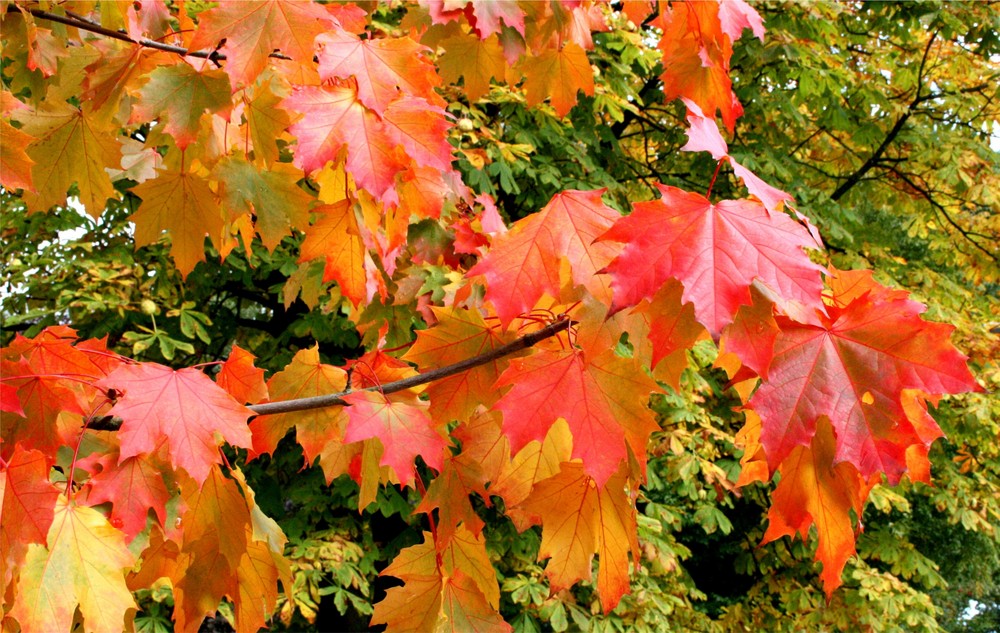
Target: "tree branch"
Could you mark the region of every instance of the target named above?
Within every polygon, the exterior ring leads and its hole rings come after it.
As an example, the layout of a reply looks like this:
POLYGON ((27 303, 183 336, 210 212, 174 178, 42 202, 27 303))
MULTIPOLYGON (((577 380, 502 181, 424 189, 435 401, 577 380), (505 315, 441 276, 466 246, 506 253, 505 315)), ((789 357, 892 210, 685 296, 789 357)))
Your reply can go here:
POLYGON ((887 134, 880 145, 865 162, 840 185, 831 195, 832 200, 837 201, 859 182, 878 162, 882 155, 903 129, 906 122, 914 112, 916 107, 923 100, 922 93, 924 80, 923 73, 931 48, 937 36, 937 31, 930 37, 924 52, 917 75, 917 87, 915 97, 908 107, 907 112, 902 115, 887 134))
POLYGON ((945 207, 933 197, 933 192, 917 183, 905 173, 891 165, 882 166, 895 175, 926 199, 929 204, 941 214, 947 223, 957 231, 974 247, 995 261, 1000 261, 1000 257, 995 253, 978 242, 973 237, 979 237, 989 240, 989 236, 966 230, 954 220, 945 207))
MULTIPOLYGON (((357 391, 378 391, 385 394, 401 391, 448 377, 488 363, 528 348, 569 328, 572 320, 564 316, 556 321, 536 331, 525 335, 489 352, 448 365, 399 380, 358 390, 348 390, 337 393, 258 404, 248 407, 257 415, 268 415, 316 409, 347 404, 342 397, 357 391)), ((91 430, 114 431, 120 427, 122 420, 109 416, 88 420, 86 427, 91 430)))
MULTIPOLYGON (((134 39, 124 32, 109 29, 86 19, 72 14, 64 16, 37 9, 31 9, 26 11, 36 18, 59 23, 72 27, 129 43, 179 55, 203 58, 213 61, 226 61, 226 55, 213 50, 207 50, 191 51, 183 47, 166 44, 154 40, 144 39, 134 39)), ((286 60, 290 58, 280 53, 273 52, 268 56, 286 60)), ((7 12, 18 11, 17 7, 11 6, 7 12)))

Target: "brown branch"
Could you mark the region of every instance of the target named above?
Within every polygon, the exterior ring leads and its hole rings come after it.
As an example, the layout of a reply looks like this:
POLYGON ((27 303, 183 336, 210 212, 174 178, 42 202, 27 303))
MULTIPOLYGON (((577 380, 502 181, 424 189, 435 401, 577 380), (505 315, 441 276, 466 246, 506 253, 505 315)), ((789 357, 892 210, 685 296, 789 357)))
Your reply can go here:
POLYGON ((936 31, 930 38, 925 49, 917 74, 917 87, 914 99, 909 105, 907 110, 896 122, 887 134, 880 145, 865 162, 840 185, 831 195, 832 200, 837 201, 862 180, 865 175, 878 163, 882 155, 899 134, 907 121, 914 113, 917 106, 924 100, 922 94, 924 80, 923 72, 933 44, 938 36, 936 31))
MULTIPOLYGON (((36 18, 59 23, 79 29, 132 44, 185 56, 204 58, 213 61, 223 61, 227 59, 226 55, 213 50, 200 50, 192 51, 183 47, 166 44, 154 40, 144 39, 135 40, 126 33, 107 28, 76 15, 60 15, 37 9, 31 9, 27 11, 36 18)), ((280 59, 291 59, 281 53, 273 52, 268 56, 280 59)), ((7 11, 16 11, 20 9, 12 6, 7 11)))
POLYGON ((996 253, 980 244, 974 237, 980 237, 989 241, 990 237, 982 234, 964 229, 949 213, 945 206, 935 199, 931 190, 917 183, 905 173, 891 165, 882 166, 895 175, 914 190, 918 192, 929 204, 942 215, 946 222, 962 235, 971 245, 995 261, 1000 261, 996 253))
MULTIPOLYGON (((348 390, 336 393, 253 405, 249 407, 257 415, 264 415, 286 413, 336 406, 345 405, 344 396, 357 391, 378 391, 386 394, 401 391, 448 377, 488 363, 528 348, 567 329, 572 320, 564 316, 556 321, 538 330, 525 335, 507 344, 488 352, 452 364, 381 385, 358 390, 348 390)), ((87 420, 87 429, 95 430, 116 431, 120 426, 122 420, 108 416, 87 420)))

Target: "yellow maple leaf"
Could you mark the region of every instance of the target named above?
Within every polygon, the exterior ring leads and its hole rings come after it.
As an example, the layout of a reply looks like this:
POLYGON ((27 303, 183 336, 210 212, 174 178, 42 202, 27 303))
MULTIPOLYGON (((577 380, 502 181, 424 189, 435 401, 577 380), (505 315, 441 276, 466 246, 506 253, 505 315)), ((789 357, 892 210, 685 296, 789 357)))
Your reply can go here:
POLYGON ((471 33, 460 33, 442 41, 441 45, 445 50, 438 61, 441 78, 447 83, 457 83, 459 77, 464 77, 465 87, 470 103, 478 101, 480 97, 489 92, 491 79, 495 78, 503 79, 506 66, 502 48, 496 35, 491 35, 484 40, 471 33))
POLYGON ((204 260, 204 240, 206 236, 219 241, 223 228, 221 208, 206 180, 195 173, 171 170, 160 172, 157 178, 144 182, 133 189, 133 193, 143 199, 139 209, 130 219, 136 224, 135 239, 137 247, 153 243, 158 239, 163 231, 169 231, 171 238, 171 251, 178 269, 186 277, 194 268, 197 263, 204 260))
POLYGON ((53 521, 47 534, 47 547, 37 544, 30 544, 18 585, 18 592, 10 616, 19 622, 22 631, 70 631, 73 627, 74 614, 78 606, 83 619, 83 630, 87 633, 120 633, 126 625, 126 617, 136 605, 126 585, 125 574, 134 565, 134 558, 125 545, 123 533, 110 525, 104 516, 92 508, 79 506, 62 496, 57 501, 53 521))
POLYGON ((526 77, 524 85, 527 95, 528 106, 534 106, 549 97, 557 116, 565 116, 577 102, 577 93, 581 90, 587 95, 594 95, 593 72, 584 50, 577 44, 568 42, 560 50, 547 49, 536 55, 524 57, 519 67, 526 77))
POLYGON ((96 218, 103 212, 107 199, 117 196, 106 168, 121 169, 121 147, 114 134, 110 134, 97 122, 88 108, 78 109, 67 104, 46 102, 34 110, 22 110, 14 113, 13 118, 21 123, 23 132, 37 139, 27 147, 27 156, 36 163, 32 166, 31 177, 37 193, 25 193, 24 200, 32 210, 46 210, 55 205, 65 204, 68 190, 75 181, 78 187, 80 200, 90 215, 96 218))

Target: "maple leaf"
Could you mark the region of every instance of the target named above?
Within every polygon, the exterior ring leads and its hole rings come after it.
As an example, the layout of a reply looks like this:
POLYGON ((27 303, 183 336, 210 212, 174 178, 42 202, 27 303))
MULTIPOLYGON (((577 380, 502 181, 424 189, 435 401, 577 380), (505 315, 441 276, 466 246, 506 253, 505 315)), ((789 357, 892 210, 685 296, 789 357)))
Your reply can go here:
POLYGON ((423 543, 403 549, 382 574, 397 577, 404 581, 405 586, 389 588, 386 597, 375 606, 370 624, 387 624, 389 631, 401 631, 508 632, 512 630, 496 611, 499 601, 499 591, 494 574, 482 574, 483 570, 493 568, 486 555, 483 537, 475 537, 460 527, 458 535, 441 551, 437 548, 431 534, 425 532, 423 543))
POLYGON ((513 359, 496 384, 497 388, 512 386, 493 407, 504 414, 504 433, 510 438, 512 451, 518 451, 532 440, 542 441, 550 427, 559 418, 566 419, 573 436, 573 457, 581 459, 585 470, 602 487, 628 457, 627 447, 636 456, 644 456, 649 435, 659 428, 645 403, 647 395, 658 388, 632 360, 618 357, 610 351, 589 360, 578 350, 543 350, 524 358, 513 359))
POLYGON ((175 603, 174 618, 177 631, 197 632, 206 615, 214 614, 222 597, 238 595, 237 570, 247 550, 251 532, 251 517, 248 503, 236 481, 225 476, 219 467, 212 466, 202 482, 181 482, 182 498, 186 508, 181 518, 183 529, 182 542, 173 578, 175 603))
POLYGON ((384 112, 383 119, 386 130, 391 138, 420 166, 433 168, 442 171, 450 170, 452 159, 452 147, 448 140, 447 132, 450 127, 445 110, 432 105, 422 98, 404 96, 393 101, 384 112))
MULTIPOLYGON (((116 119, 120 118, 127 119, 131 111, 131 106, 120 113, 122 101, 126 101, 130 106, 133 99, 134 86, 146 81, 142 78, 162 65, 169 65, 175 63, 175 59, 169 54, 135 44, 128 44, 115 40, 98 43, 101 58, 87 66, 81 98, 95 112, 103 116, 107 114, 116 119)), ((120 120, 124 125, 128 120, 120 120)))
POLYGON ((534 106, 549 98, 557 116, 564 117, 577 102, 577 93, 581 91, 591 97, 594 93, 593 72, 584 49, 576 43, 567 42, 558 50, 547 48, 534 55, 523 58, 518 67, 525 76, 524 86, 528 106, 534 106))
POLYGON ((427 403, 393 401, 377 391, 357 391, 342 397, 350 406, 345 410, 349 420, 344 436, 346 443, 375 438, 381 442, 383 453, 380 464, 389 467, 404 485, 410 485, 415 475, 414 461, 417 456, 421 456, 426 464, 437 471, 441 471, 446 443, 425 413, 427 403))
POLYGON ((229 356, 222 365, 216 380, 217 384, 231 395, 237 402, 254 404, 268 399, 268 390, 264 380, 264 371, 254 365, 255 356, 234 343, 229 356))
POLYGON ((506 67, 503 51, 496 36, 492 35, 483 39, 470 34, 460 33, 442 40, 440 44, 445 52, 438 57, 438 65, 441 77, 448 84, 456 83, 460 77, 464 78, 465 91, 471 104, 489 92, 492 78, 503 79, 506 67))
POLYGON ((664 93, 667 101, 683 96, 698 104, 702 111, 713 117, 718 110, 728 131, 732 132, 737 118, 742 115, 743 109, 732 90, 729 67, 733 43, 722 29, 719 4, 712 2, 689 3, 671 3, 668 10, 661 13, 655 23, 664 31, 658 45, 662 52, 664 93))
POLYGON ((202 48, 214 48, 219 41, 226 40, 219 50, 227 56, 226 69, 234 91, 243 86, 250 86, 267 66, 270 54, 277 50, 301 64, 311 64, 314 53, 313 42, 317 35, 329 28, 341 26, 336 17, 322 6, 309 2, 290 0, 265 0, 256 2, 235 1, 222 3, 217 7, 207 10, 199 16, 198 29, 188 46, 192 50, 202 48))
POLYGON ((772 470, 785 460, 796 446, 808 446, 821 416, 829 418, 836 436, 835 462, 850 462, 866 478, 883 471, 891 484, 897 483, 906 469, 906 449, 913 444, 927 445, 928 429, 918 429, 905 413, 901 400, 904 389, 915 389, 932 395, 981 390, 966 367, 965 358, 948 342, 953 326, 923 321, 919 316, 926 306, 907 298, 907 293, 886 288, 873 281, 870 271, 833 272, 835 279, 826 314, 817 313, 814 323, 802 324, 782 316, 775 317, 779 329, 769 370, 771 379, 764 382, 748 403, 762 418, 761 440, 772 470))
MULTIPOLYGON (((477 311, 454 308, 440 308, 432 305, 431 309, 437 322, 434 327, 417 331, 417 339, 402 358, 425 370, 447 365, 490 352, 512 340, 510 336, 502 334, 486 323, 477 311)), ((491 388, 507 364, 503 359, 497 360, 431 383, 427 389, 432 417, 440 422, 465 419, 475 411, 478 406, 490 407, 500 396, 491 388)))
POLYGON ((253 412, 237 402, 199 370, 191 368, 176 370, 153 362, 121 366, 97 384, 101 389, 114 389, 122 393, 109 413, 122 418, 122 425, 118 433, 121 443, 121 459, 154 452, 163 436, 167 436, 167 445, 173 467, 181 467, 197 481, 203 482, 214 464, 222 463, 217 437, 235 446, 247 448, 251 447, 251 435, 246 423, 253 412))
POLYGON ((248 540, 246 528, 251 527, 251 517, 248 503, 235 479, 227 477, 217 465, 209 468, 204 480, 194 485, 181 485, 185 510, 181 518, 184 526, 182 552, 204 547, 202 541, 207 539, 215 543, 214 547, 223 557, 231 570, 235 570, 244 554, 248 540))
POLYGON ((720 342, 720 353, 734 353, 741 363, 766 381, 769 377, 769 368, 773 355, 774 343, 778 333, 778 327, 774 317, 774 304, 770 301, 755 287, 751 287, 752 304, 741 306, 733 322, 722 335, 720 342))
MULTIPOLYGON (((343 441, 343 431, 348 420, 343 407, 326 407, 318 409, 292 412, 283 414, 258 416, 251 422, 250 427, 253 437, 252 455, 272 453, 281 439, 293 425, 297 430, 297 441, 303 448, 306 465, 311 464, 318 457, 328 482, 347 472, 351 462, 361 449, 356 446, 346 446, 343 441)), ((320 362, 318 346, 298 351, 287 367, 270 378, 267 385, 271 399, 277 401, 336 393, 346 390, 347 374, 343 369, 320 362)))
POLYGON ((266 248, 273 252, 283 237, 291 235, 293 229, 304 229, 308 224, 308 206, 315 199, 297 185, 302 172, 287 164, 277 163, 264 170, 260 170, 244 160, 228 159, 218 164, 213 172, 222 184, 221 192, 231 218, 243 213, 255 217, 254 225, 266 248))
POLYGON ((757 11, 744 0, 719 0, 719 17, 721 29, 734 42, 740 38, 744 29, 750 28, 754 36, 763 41, 765 32, 763 20, 757 11))
POLYGON ((477 462, 466 459, 453 457, 447 457, 444 461, 440 472, 429 485, 423 498, 414 511, 430 514, 437 508, 437 540, 442 543, 448 543, 455 534, 460 524, 475 535, 479 535, 485 524, 475 511, 469 499, 469 495, 477 494, 486 501, 490 498, 485 488, 485 476, 477 462))
POLYGON ((165 132, 172 136, 178 148, 183 150, 198 139, 202 116, 205 112, 226 113, 232 105, 227 74, 220 70, 199 71, 186 63, 181 62, 168 66, 161 66, 150 72, 148 82, 138 91, 139 99, 133 109, 131 122, 150 121, 166 115, 165 132))
POLYGON ((855 535, 850 512, 859 517, 870 487, 852 464, 835 460, 834 456, 836 444, 833 427, 825 421, 818 426, 809 446, 796 446, 780 465, 781 479, 772 495, 772 504, 768 513, 769 525, 761 543, 767 543, 787 535, 799 534, 803 539, 807 538, 810 525, 815 525, 819 539, 815 558, 824 565, 820 576, 828 599, 841 583, 841 574, 846 561, 855 551, 855 535))
POLYGON ((319 217, 310 228, 300 249, 299 263, 321 258, 325 260, 323 282, 336 281, 343 295, 356 306, 363 304, 366 299, 365 247, 362 239, 353 207, 346 199, 336 204, 316 207, 311 211, 319 217))
POLYGON ((113 505, 109 520, 123 531, 129 542, 146 528, 148 509, 153 510, 161 526, 166 524, 166 504, 172 496, 164 482, 164 464, 148 455, 130 457, 119 461, 116 456, 108 456, 101 471, 93 475, 88 483, 87 504, 92 506, 111 501, 113 505))
POLYGON ((750 286, 756 278, 783 297, 812 307, 819 304, 822 267, 812 263, 802 248, 816 246, 806 229, 784 214, 771 214, 761 204, 751 200, 726 200, 714 205, 702 195, 659 184, 661 200, 636 204, 632 214, 621 219, 602 238, 626 243, 624 250, 607 268, 613 279, 614 300, 610 309, 614 312, 650 296, 670 278, 677 278, 684 286, 683 301, 693 303, 698 320, 716 337, 732 321, 738 308, 751 303, 750 286))
POLYGON ((347 148, 346 168, 358 184, 380 199, 394 184, 396 174, 408 167, 408 161, 377 115, 359 101, 356 89, 350 86, 299 87, 282 104, 306 115, 289 130, 299 139, 295 148, 295 164, 309 174, 321 168, 329 161, 336 161, 342 148, 347 148))
POLYGON ((276 163, 279 156, 278 142, 292 123, 291 115, 279 105, 287 95, 287 86, 282 86, 279 79, 272 76, 254 86, 252 98, 244 101, 245 105, 244 114, 254 150, 254 161, 268 167, 276 163))
POLYGON ((456 194, 453 189, 445 180, 445 175, 439 170, 426 167, 414 167, 403 174, 397 187, 400 208, 419 218, 440 218, 442 209, 447 199, 454 198, 456 194))
POLYGON ((620 214, 603 203, 601 197, 605 189, 592 191, 565 191, 555 195, 541 211, 515 222, 510 231, 497 238, 490 250, 477 265, 468 271, 467 276, 484 275, 488 284, 486 296, 494 305, 502 323, 506 326, 517 315, 530 311, 544 294, 558 299, 561 287, 560 269, 564 260, 569 263, 573 283, 599 289, 601 282, 593 277, 611 261, 618 251, 616 246, 594 241, 620 219, 620 214))
POLYGON ((428 49, 408 37, 361 40, 357 35, 336 29, 320 34, 316 39, 320 75, 323 80, 355 78, 357 82, 358 98, 361 103, 380 115, 384 114, 390 103, 398 97, 405 95, 423 98, 433 105, 442 106, 446 104, 433 89, 441 83, 433 65, 423 55, 428 49))
MULTIPOLYGON (((48 210, 51 206, 65 204, 68 188, 76 182, 80 200, 90 215, 95 218, 103 212, 108 199, 117 196, 106 168, 119 168, 121 159, 121 146, 87 107, 79 110, 65 103, 52 103, 45 101, 37 109, 15 111, 11 117, 21 124, 21 132, 35 138, 26 151, 28 158, 35 162, 31 169, 31 181, 34 186, 33 192, 25 192, 22 196, 31 209, 48 210)), ((5 154, 7 149, 5 133, 5 154)))
POLYGON ((620 472, 607 480, 606 485, 599 485, 587 474, 584 466, 576 463, 563 463, 558 474, 535 485, 530 497, 521 504, 521 509, 539 517, 542 525, 542 540, 539 552, 539 559, 551 558, 546 568, 552 594, 571 587, 576 581, 592 578, 592 558, 596 552, 600 558, 597 586, 605 615, 615 608, 623 595, 629 591, 629 551, 638 556, 635 511, 628 496, 626 479, 620 472))
POLYGON ((534 485, 557 474, 562 463, 570 460, 573 446, 573 437, 566 422, 560 419, 550 428, 542 442, 532 441, 510 458, 510 442, 497 425, 497 430, 487 427, 489 441, 497 446, 497 451, 505 458, 496 474, 490 473, 492 481, 489 490, 490 495, 500 496, 504 501, 511 519, 519 530, 527 529, 534 522, 517 509, 517 505, 528 498, 534 485), (499 435, 500 441, 493 439, 495 433, 499 435))
POLYGON ((0 561, 3 572, 2 585, 6 589, 14 572, 22 567, 29 545, 33 543, 44 545, 54 514, 54 509, 60 492, 49 481, 50 464, 44 453, 36 450, 28 450, 17 444, 0 475, 0 521, 3 525, 0 535, 0 561))
POLYGON ((495 481, 502 468, 510 463, 509 441, 502 432, 502 415, 498 412, 480 409, 467 418, 460 421, 451 434, 462 446, 461 459, 475 463, 483 474, 484 481, 495 481))
POLYGON ((281 575, 271 550, 265 542, 253 541, 247 544, 247 550, 236 571, 237 575, 238 594, 235 598, 235 616, 237 633, 256 633, 267 625, 268 620, 276 608, 278 597, 277 584, 281 575))
POLYGON ((169 231, 171 239, 171 252, 178 270, 186 277, 194 268, 197 263, 204 260, 204 242, 206 235, 214 240, 219 240, 223 230, 222 210, 207 181, 198 174, 184 171, 160 171, 158 177, 140 184, 131 191, 143 200, 139 208, 130 218, 135 224, 135 242, 138 247, 156 242, 163 231, 169 231))
POLYGON ((5 120, 0 120, 0 138, 3 144, 4 150, 0 157, 0 184, 9 189, 24 189, 30 191, 34 191, 31 171, 35 161, 27 155, 26 149, 35 139, 31 136, 12 126, 5 120))
POLYGON ((740 461, 741 469, 739 477, 736 483, 737 487, 745 486, 756 481, 766 482, 772 477, 760 440, 761 419, 752 409, 744 409, 746 422, 737 433, 735 437, 735 444, 744 449, 744 454, 740 461))
POLYGON ((22 631, 67 631, 73 629, 74 613, 78 608, 83 618, 85 631, 89 633, 120 633, 125 627, 126 612, 137 607, 125 583, 125 573, 134 565, 134 558, 127 548, 121 532, 113 528, 101 514, 94 509, 80 506, 60 495, 56 504, 52 521, 47 534, 47 546, 30 544, 24 565, 20 570, 17 599, 9 615, 18 622, 22 631))
MULTIPOLYGON (((673 279, 662 286, 650 300, 644 301, 631 312, 644 320, 648 338, 651 344, 651 353, 650 366, 654 368, 654 374, 658 379, 668 383, 676 390, 680 391, 680 379, 682 371, 688 365, 686 352, 700 339, 706 336, 705 329, 696 321, 693 306, 689 303, 682 303, 683 287, 673 279)), ((618 343, 616 338, 611 344, 618 343)))
POLYGON ((18 335, 0 358, 0 370, 8 387, 16 387, 16 402, 23 415, 3 415, 3 454, 6 459, 19 441, 27 448, 35 448, 51 455, 56 453, 60 445, 75 443, 82 432, 82 416, 96 407, 105 397, 86 382, 101 378, 120 362, 98 343, 92 351, 83 343, 73 346, 76 336, 72 329, 61 327, 49 327, 31 340, 18 335))

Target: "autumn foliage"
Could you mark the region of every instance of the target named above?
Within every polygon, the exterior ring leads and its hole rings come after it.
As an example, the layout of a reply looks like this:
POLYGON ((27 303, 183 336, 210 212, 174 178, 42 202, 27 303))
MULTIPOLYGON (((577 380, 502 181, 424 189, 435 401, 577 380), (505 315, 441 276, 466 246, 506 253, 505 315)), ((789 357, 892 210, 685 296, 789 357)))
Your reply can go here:
POLYGON ((872 485, 929 478, 928 448, 942 433, 926 409, 944 395, 979 389, 949 338, 952 327, 923 320, 924 305, 876 282, 869 271, 840 271, 828 264, 817 229, 789 196, 734 159, 715 119, 730 133, 744 110, 732 90, 729 68, 733 42, 745 34, 766 37, 760 15, 742 0, 618 3, 629 20, 658 26, 666 97, 685 103, 689 152, 708 152, 742 181, 746 196, 733 200, 659 184, 659 197, 620 214, 596 191, 563 190, 535 214, 506 224, 489 195, 475 195, 452 164, 458 156, 445 89, 477 101, 497 82, 520 88, 524 102, 565 115, 596 86, 587 53, 612 16, 611 6, 589 2, 423 2, 403 7, 398 28, 374 22, 369 5, 226 1, 192 16, 181 2, 141 2, 5 3, 2 182, 37 213, 64 206, 73 195, 94 218, 122 195, 141 200, 131 218, 137 247, 169 237, 171 256, 184 276, 198 275, 198 263, 302 235, 298 272, 337 296, 353 319, 374 304, 390 306, 406 293, 404 263, 429 259, 448 267, 450 282, 439 296, 419 299, 424 323, 404 350, 386 343, 386 318, 365 321, 367 352, 339 367, 323 362, 317 348, 303 349, 267 380, 250 353, 235 345, 221 366, 180 368, 130 360, 64 326, 16 339, 1 352, 3 624, 26 631, 121 631, 135 615, 134 591, 169 581, 177 631, 193 631, 227 599, 238 631, 258 631, 291 581, 282 530, 258 506, 240 464, 272 452, 292 429, 308 465, 318 462, 329 483, 346 474, 360 486, 359 508, 370 505, 381 486, 412 487, 423 499, 413 512, 427 516, 423 543, 405 548, 383 573, 401 580, 375 607, 372 623, 398 630, 508 630, 498 610, 500 594, 471 495, 507 514, 519 530, 541 525, 541 558, 553 593, 595 577, 602 609, 610 612, 629 589, 630 568, 643 564, 634 500, 646 479, 647 444, 660 422, 647 405, 652 394, 678 388, 687 352, 698 340, 714 340, 746 416, 740 486, 779 476, 764 541, 817 532, 824 591, 832 595, 855 548, 857 521, 872 485), (412 239, 417 223, 436 225, 436 241, 412 239), (299 399, 324 396, 322 407, 299 399))

